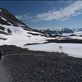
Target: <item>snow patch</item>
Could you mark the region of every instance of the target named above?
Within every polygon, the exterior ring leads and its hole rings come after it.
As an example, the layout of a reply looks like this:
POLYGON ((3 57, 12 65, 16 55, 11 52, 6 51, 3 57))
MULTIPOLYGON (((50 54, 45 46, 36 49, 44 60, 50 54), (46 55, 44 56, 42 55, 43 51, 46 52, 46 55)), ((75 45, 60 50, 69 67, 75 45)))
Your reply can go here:
POLYGON ((24 48, 28 48, 29 50, 40 51, 54 52, 63 52, 69 55, 70 56, 81 58, 82 58, 82 44, 78 44, 66 43, 46 43, 48 44, 44 44, 30 45, 22 47, 24 48), (61 45, 62 48, 60 48, 61 45))
POLYGON ((2 11, 0 8, 0 13, 2 11))
POLYGON ((27 33, 31 31, 29 31, 24 30, 22 27, 11 26, 7 25, 0 25, 1 26, 5 27, 5 31, 3 31, 7 33, 7 29, 10 29, 12 33, 12 35, 10 35, 0 34, 1 39, 2 38, 6 38, 8 39, 4 41, 0 40, 0 45, 4 44, 9 45, 15 45, 19 47, 20 47, 26 44, 31 43, 42 43, 46 42, 46 37, 42 36, 40 36, 42 35, 37 32, 32 31, 30 32, 35 33, 36 33, 40 34, 38 36, 34 36, 34 35, 27 33))

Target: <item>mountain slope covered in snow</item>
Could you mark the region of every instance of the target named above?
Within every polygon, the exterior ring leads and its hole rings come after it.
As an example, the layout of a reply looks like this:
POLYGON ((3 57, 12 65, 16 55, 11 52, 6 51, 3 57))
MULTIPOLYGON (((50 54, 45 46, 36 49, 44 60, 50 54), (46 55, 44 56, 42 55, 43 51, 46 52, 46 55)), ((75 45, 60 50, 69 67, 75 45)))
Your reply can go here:
MULTIPOLYGON (((81 59, 82 55, 82 44, 70 43, 61 43, 61 39, 62 41, 67 40, 73 40, 73 41, 77 39, 77 40, 81 40, 82 42, 82 32, 77 33, 73 33, 71 30, 67 29, 65 29, 58 31, 56 32, 61 32, 61 31, 65 34, 62 34, 62 36, 53 36, 55 37, 47 36, 47 38, 44 32, 41 32, 30 28, 22 22, 19 20, 12 14, 7 10, 2 8, 0 8, 0 46, 5 45, 10 45, 17 46, 23 48, 27 48, 31 50, 41 51, 54 52, 59 52, 63 53, 62 52, 70 55, 71 56, 76 57, 80 57, 81 59), (56 43, 54 42, 55 40, 58 41, 60 41, 60 43, 56 43), (48 42, 50 39, 50 43, 48 42), (61 49, 60 47, 61 45, 61 49)), ((51 30, 50 33, 51 31, 53 35, 53 33, 51 30)))
POLYGON ((22 22, 19 20, 12 14, 7 10, 2 8, 0 8, 0 45, 15 45, 20 47, 26 45, 24 44, 33 43, 42 43, 46 41, 46 37, 44 36, 45 35, 39 32, 37 32, 33 30, 27 26, 22 22))

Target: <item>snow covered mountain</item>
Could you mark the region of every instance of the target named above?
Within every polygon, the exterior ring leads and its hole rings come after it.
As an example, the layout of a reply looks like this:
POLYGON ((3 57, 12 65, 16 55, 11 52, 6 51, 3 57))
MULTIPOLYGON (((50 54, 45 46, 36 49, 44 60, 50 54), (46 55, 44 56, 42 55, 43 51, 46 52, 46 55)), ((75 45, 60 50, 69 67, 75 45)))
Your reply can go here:
POLYGON ((81 31, 78 35, 78 31, 77 33, 75 33, 69 29, 66 28, 61 30, 62 29, 51 30, 49 29, 44 31, 43 33, 43 31, 39 31, 29 28, 29 27, 19 20, 12 14, 7 10, 2 8, 0 8, 0 46, 5 45, 10 45, 12 48, 12 45, 15 46, 23 48, 26 48, 30 50, 41 51, 54 52, 58 52, 63 53, 61 52, 68 54, 69 56, 78 57, 82 58, 82 44, 76 43, 58 43, 52 42, 54 43, 50 43, 42 44, 49 40, 53 41, 57 40, 58 41, 71 39, 69 40, 77 40, 75 39, 82 41, 82 33, 81 31), (50 37, 45 37, 46 34, 50 34, 49 33, 53 35, 54 34, 58 34, 58 33, 62 34, 62 36, 52 37, 48 36, 50 37), (28 45, 30 44, 36 44, 34 45, 28 45), (60 47, 61 45, 61 49, 60 47))
POLYGON ((81 33, 82 29, 82 28, 73 28, 75 29, 70 29, 75 32, 79 32, 80 31, 81 33))
POLYGON ((72 33, 74 32, 70 29, 66 28, 61 28, 55 29, 57 28, 53 29, 52 29, 48 28, 50 29, 40 30, 43 32, 49 35, 50 36, 61 35, 65 33, 72 33))
POLYGON ((0 8, 0 45, 15 45, 20 47, 25 45, 28 44, 32 43, 30 44, 35 43, 42 43, 46 41, 46 38, 43 33, 41 33, 37 31, 35 31, 27 26, 22 22, 19 20, 12 14, 7 10, 2 8, 0 8))

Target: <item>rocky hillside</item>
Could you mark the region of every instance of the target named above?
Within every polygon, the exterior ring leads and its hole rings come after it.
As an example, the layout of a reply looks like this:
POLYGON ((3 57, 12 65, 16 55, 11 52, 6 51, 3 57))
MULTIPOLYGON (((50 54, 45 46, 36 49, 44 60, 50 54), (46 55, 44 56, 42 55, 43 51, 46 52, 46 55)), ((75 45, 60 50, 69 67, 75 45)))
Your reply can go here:
POLYGON ((41 33, 36 30, 30 28, 22 22, 19 20, 11 13, 7 10, 2 8, 0 8, 0 42, 1 44, 0 45, 15 45, 20 47, 26 45, 24 44, 33 43, 42 43, 46 41, 46 38, 43 33, 41 33))

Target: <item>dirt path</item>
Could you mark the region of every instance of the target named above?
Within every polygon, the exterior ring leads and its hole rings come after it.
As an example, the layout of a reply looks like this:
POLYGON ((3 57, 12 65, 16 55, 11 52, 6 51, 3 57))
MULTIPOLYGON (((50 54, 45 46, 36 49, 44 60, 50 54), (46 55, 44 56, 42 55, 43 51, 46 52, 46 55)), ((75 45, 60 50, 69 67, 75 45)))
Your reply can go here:
POLYGON ((7 70, 3 65, 2 62, 4 60, 1 60, 0 63, 0 82, 12 82, 12 79, 9 74, 7 70))

